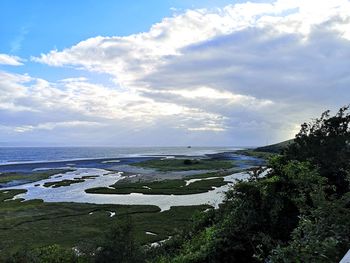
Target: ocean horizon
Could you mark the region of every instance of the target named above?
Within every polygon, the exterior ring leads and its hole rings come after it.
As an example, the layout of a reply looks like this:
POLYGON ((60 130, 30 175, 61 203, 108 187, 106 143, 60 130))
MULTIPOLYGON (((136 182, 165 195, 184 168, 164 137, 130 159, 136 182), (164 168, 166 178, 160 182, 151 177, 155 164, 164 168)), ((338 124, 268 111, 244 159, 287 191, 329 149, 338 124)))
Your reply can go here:
POLYGON ((98 159, 109 158, 137 157, 152 156, 174 156, 182 155, 187 156, 198 156, 215 153, 238 150, 244 147, 234 147, 236 146, 226 147, 166 147, 108 147, 99 146, 95 147, 0 147, 0 165, 15 164, 27 163, 54 162, 76 160, 98 159))

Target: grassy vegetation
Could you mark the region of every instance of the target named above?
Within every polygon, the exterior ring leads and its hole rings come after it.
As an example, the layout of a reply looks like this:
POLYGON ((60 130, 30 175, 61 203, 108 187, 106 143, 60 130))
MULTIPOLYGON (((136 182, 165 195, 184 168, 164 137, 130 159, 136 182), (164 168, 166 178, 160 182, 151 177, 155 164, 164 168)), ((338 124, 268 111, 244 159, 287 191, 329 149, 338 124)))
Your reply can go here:
POLYGON ((255 157, 267 160, 271 157, 276 155, 278 153, 268 152, 261 151, 257 151, 254 149, 247 149, 245 150, 241 150, 235 151, 239 154, 255 157))
POLYGON ((234 167, 234 162, 225 160, 205 159, 196 160, 182 159, 157 159, 155 160, 149 160, 133 164, 135 166, 146 168, 150 168, 155 169, 159 171, 177 171, 198 170, 210 170, 229 169, 234 167))
POLYGON ((83 176, 80 178, 78 177, 74 178, 75 180, 82 179, 93 179, 98 177, 99 176, 91 175, 86 175, 88 176, 83 176))
POLYGON ((128 194, 132 193, 153 194, 171 194, 178 195, 202 193, 213 189, 213 187, 219 187, 227 184, 222 177, 233 172, 225 171, 234 167, 233 161, 206 159, 196 160, 198 159, 168 159, 162 160, 156 159, 158 160, 150 160, 134 164, 135 166, 156 169, 160 171, 175 171, 198 170, 220 170, 213 172, 200 174, 186 177, 186 179, 204 179, 210 177, 221 177, 212 179, 197 181, 186 186, 186 181, 183 179, 167 180, 148 182, 136 182, 120 181, 110 187, 99 187, 87 189, 84 192, 96 194, 128 194))
POLYGON ((70 180, 66 179, 66 180, 57 181, 49 182, 44 183, 43 187, 51 187, 56 188, 60 187, 69 186, 72 184, 84 182, 85 181, 84 179, 80 179, 70 180))
POLYGON ((0 191, 0 256, 19 250, 24 247, 28 247, 32 248, 54 244, 58 244, 68 248, 79 245, 82 246, 90 246, 98 243, 104 234, 112 224, 124 219, 127 215, 133 222, 135 239, 138 243, 143 244, 165 239, 169 236, 173 235, 177 230, 182 228, 196 211, 201 211, 209 207, 208 206, 174 207, 167 211, 161 212, 159 208, 155 206, 135 205, 103 205, 80 203, 45 203, 40 200, 34 200, 22 202, 19 200, 10 200, 17 194, 25 192, 25 190, 12 190, 8 191, 0 191), (156 233, 157 235, 147 235, 146 231, 156 233), (116 212, 115 217, 110 217, 110 212, 116 212))
POLYGON ((258 152, 267 152, 280 154, 285 149, 294 142, 294 139, 290 139, 279 143, 274 144, 261 147, 256 148, 255 151, 258 152))
POLYGON ((239 150, 236 152, 239 154, 246 155, 263 159, 268 160, 269 158, 282 153, 283 150, 285 149, 295 141, 292 139, 290 140, 289 140, 274 144, 256 148, 255 149, 251 149, 239 150))
POLYGON ((132 215, 132 222, 136 231, 138 231, 137 238, 140 242, 144 244, 157 241, 166 239, 170 236, 172 236, 178 231, 182 229, 186 224, 190 222, 193 215, 199 211, 203 211, 212 207, 208 205, 201 205, 199 206, 181 206, 171 207, 171 209, 163 212, 157 213, 138 213, 132 215), (146 234, 146 230, 147 231, 157 234, 157 236, 149 235, 146 234))
MULTIPOLYGON (((248 180, 236 183, 231 190, 227 192, 225 200, 218 208, 195 214, 191 224, 186 218, 207 207, 177 207, 163 213, 146 211, 153 208, 148 206, 127 207, 135 212, 128 211, 113 218, 106 216, 111 209, 109 205, 102 206, 82 204, 76 204, 75 210, 68 204, 49 204, 57 207, 48 209, 45 220, 38 216, 38 224, 32 225, 30 213, 35 214, 44 212, 39 201, 24 202, 4 200, 11 198, 11 194, 3 192, 4 196, 0 198, 0 227, 12 226, 11 231, 6 233, 0 228, 0 249, 6 244, 8 250, 13 248, 6 243, 11 240, 13 247, 17 245, 16 241, 25 244, 42 241, 41 236, 35 234, 39 231, 50 244, 60 237, 65 239, 64 246, 68 245, 67 239, 76 234, 80 239, 82 234, 87 234, 82 240, 94 240, 109 222, 118 222, 122 217, 125 223, 109 229, 102 245, 92 248, 88 254, 82 255, 72 254, 72 250, 66 251, 58 247, 50 247, 43 250, 49 252, 43 255, 42 250, 37 253, 34 261, 26 261, 32 255, 28 253, 12 262, 76 262, 83 263, 117 262, 160 263, 245 262, 249 263, 264 262, 278 263, 283 262, 316 262, 320 263, 339 262, 349 249, 350 239, 350 184, 349 180, 350 168, 350 116, 349 107, 342 107, 335 116, 330 116, 328 111, 324 112, 319 119, 303 124, 293 143, 280 155, 276 155, 269 159, 267 165, 269 172, 263 177, 253 176, 248 180), (159 247, 151 248, 140 246, 155 236, 145 235, 145 230, 158 234, 157 238, 173 237, 159 247), (28 212, 16 209, 26 205, 30 206, 28 214, 27 229, 19 229, 23 224, 13 224, 28 212), (95 221, 87 225, 89 219, 86 214, 93 206, 96 210, 95 221), (96 230, 96 235, 91 236, 89 231, 96 230), (85 209, 84 213, 77 215, 77 211, 85 209), (59 214, 55 215, 57 209, 61 209, 59 214), (14 213, 12 219, 7 214, 14 213), (51 217, 60 221, 48 220, 51 217), (63 220, 59 215, 65 215, 63 220), (51 260, 47 260, 47 254, 51 260), (135 237, 138 243, 134 242, 135 237)), ((122 209, 128 209, 124 206, 118 206, 122 209)), ((76 244, 76 238, 70 244, 76 244)))
POLYGON ((245 169, 241 169, 237 168, 233 170, 227 170, 211 172, 198 174, 186 176, 186 179, 203 179, 213 177, 224 177, 230 175, 234 172, 238 172, 243 170, 245 169))
POLYGON ((172 194, 176 195, 191 194, 201 193, 206 192, 213 189, 213 187, 219 187, 228 183, 222 178, 213 178, 194 182, 186 186, 186 181, 181 179, 173 180, 168 180, 148 182, 143 182, 129 183, 130 182, 121 183, 119 182, 111 186, 114 188, 101 187, 86 189, 85 192, 89 193, 100 194, 128 194, 132 193, 155 194, 162 194, 166 195, 172 194))
POLYGON ((207 179, 194 182, 184 187, 187 188, 187 191, 193 191, 204 192, 213 189, 213 187, 219 187, 227 184, 228 183, 224 181, 224 178, 215 178, 211 179, 207 179))
POLYGON ((55 170, 50 170, 42 172, 24 173, 11 172, 5 173, 1 173, 0 176, 0 184, 4 184, 13 181, 22 180, 26 182, 33 182, 49 178, 53 175, 70 171, 71 170, 59 169, 53 169, 55 170))

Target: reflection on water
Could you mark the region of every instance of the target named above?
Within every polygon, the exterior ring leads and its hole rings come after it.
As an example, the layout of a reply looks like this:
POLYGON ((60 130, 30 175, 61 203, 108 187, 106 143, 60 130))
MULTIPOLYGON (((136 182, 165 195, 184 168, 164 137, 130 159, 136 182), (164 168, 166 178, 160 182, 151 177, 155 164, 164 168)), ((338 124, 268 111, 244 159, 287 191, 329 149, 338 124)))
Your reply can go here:
MULTIPOLYGON (((77 168, 76 170, 54 176, 48 179, 13 187, 5 188, 8 189, 27 189, 26 193, 18 195, 14 198, 23 198, 26 200, 41 199, 47 202, 75 202, 84 203, 107 204, 138 205, 155 205, 161 208, 161 210, 168 210, 172 206, 184 206, 206 204, 216 207, 224 200, 224 192, 227 191, 232 183, 214 189, 208 192, 198 194, 182 195, 146 195, 138 193, 134 193, 125 195, 115 194, 87 194, 84 190, 89 188, 98 187, 107 187, 113 184, 122 178, 122 173, 118 172, 113 172, 102 169, 92 168, 77 168), (54 188, 43 186, 44 183, 49 182, 65 180, 73 180, 84 176, 96 176, 95 178, 85 179, 85 181, 80 183, 76 183, 69 186, 54 188)), ((233 174, 225 177, 225 181, 233 182, 238 179, 245 179, 250 176, 245 172, 233 174)))

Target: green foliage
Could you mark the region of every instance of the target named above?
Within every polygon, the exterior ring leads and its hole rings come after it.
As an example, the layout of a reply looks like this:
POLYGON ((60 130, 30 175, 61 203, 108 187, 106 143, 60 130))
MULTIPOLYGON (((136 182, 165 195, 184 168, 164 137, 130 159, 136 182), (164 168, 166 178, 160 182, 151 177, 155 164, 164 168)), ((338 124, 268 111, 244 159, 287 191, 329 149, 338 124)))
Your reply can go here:
POLYGON ((199 164, 200 162, 201 161, 197 160, 186 159, 182 162, 186 165, 199 164))
POLYGON ((265 146, 256 148, 254 151, 257 152, 268 153, 275 154, 279 154, 283 152, 288 146, 292 144, 294 140, 288 140, 279 143, 265 146))
POLYGON ((222 170, 224 171, 220 171, 204 173, 189 175, 186 176, 186 179, 202 179, 212 177, 223 177, 228 175, 232 175, 230 174, 234 173, 230 170, 222 170))
MULTIPOLYGON (((206 205, 200 206, 195 206, 173 207, 169 210, 161 212, 158 206, 134 205, 107 205, 75 203, 46 203, 41 200, 34 200, 22 202, 24 200, 11 200, 15 194, 25 193, 25 190, 6 190, 0 192, 0 262, 4 262, 6 258, 12 258, 14 254, 23 258, 29 258, 32 254, 33 249, 44 247, 56 244, 66 249, 70 250, 74 247, 86 254, 87 259, 94 252, 96 248, 105 244, 101 240, 109 235, 103 237, 103 233, 109 231, 109 227, 114 224, 119 224, 127 216, 131 217, 133 224, 133 237, 138 246, 166 239, 170 236, 172 236, 189 223, 192 215, 198 211, 202 211, 210 207, 206 205), (115 212, 116 216, 110 217, 110 212, 115 212), (149 235, 145 232, 152 232, 157 235, 149 235)), ((82 260, 80 256, 78 260, 82 260)))
POLYGON ((140 248, 135 241, 132 222, 130 217, 126 217, 125 221, 119 221, 110 228, 105 237, 103 241, 102 246, 97 249, 97 254, 94 262, 101 263, 111 263, 115 262, 122 263, 142 262, 143 260, 142 254, 140 248))
POLYGON ((350 196, 348 192, 344 197, 338 200, 326 200, 323 197, 316 201, 318 206, 307 214, 303 214, 300 219, 298 227, 293 231, 291 240, 287 246, 280 246, 273 250, 271 258, 271 262, 321 262, 319 263, 338 262, 343 257, 349 248, 350 238, 350 223, 349 219, 350 211, 349 206, 350 196))
POLYGON ((185 159, 187 160, 179 159, 155 159, 133 164, 135 166, 154 169, 165 172, 168 171, 175 171, 198 170, 208 170, 227 169, 235 167, 232 161, 223 160, 207 159, 195 160, 185 159))
POLYGON ((192 225, 192 228, 182 235, 183 243, 175 256, 166 257, 169 262, 255 262, 268 257, 270 251, 278 245, 288 241, 293 230, 298 224, 300 211, 310 206, 308 202, 312 195, 323 189, 324 181, 308 163, 301 163, 296 161, 280 164, 276 156, 275 162, 279 174, 271 173, 266 178, 240 182, 228 193, 226 201, 214 215, 195 218, 198 223, 192 225))
POLYGON ((190 229, 174 238, 174 242, 165 245, 166 251, 158 248, 158 256, 154 262, 297 262, 338 262, 349 248, 350 238, 350 195, 347 178, 350 172, 349 137, 349 129, 350 117, 347 112, 348 108, 344 106, 335 116, 330 117, 328 112, 324 113, 321 118, 303 126, 293 143, 289 145, 284 154, 272 156, 268 162, 269 172, 265 177, 253 176, 247 181, 238 182, 226 195, 226 200, 222 206, 209 217, 197 217, 198 224, 193 224, 190 229))
MULTIPOLYGON (((303 125, 295 139, 281 155, 272 155, 268 163, 269 171, 265 177, 254 174, 249 180, 238 182, 226 195, 225 201, 218 210, 211 209, 202 211, 208 207, 176 207, 161 213, 153 213, 147 212, 150 207, 141 207, 146 211, 140 212, 137 208, 133 213, 129 210, 125 214, 132 216, 126 222, 116 218, 115 226, 108 231, 103 240, 95 251, 96 258, 90 257, 98 262, 151 262, 166 263, 235 262, 338 262, 350 247, 350 195, 348 179, 350 172, 349 130, 350 118, 347 107, 342 107, 336 115, 331 117, 327 111, 318 119, 303 125), (155 248, 145 246, 134 236, 141 231, 151 231, 158 234, 158 240, 171 236, 170 240, 155 248), (187 225, 189 215, 194 215, 191 224, 187 225)), ((179 171, 189 169, 214 169, 232 167, 232 163, 213 162, 209 160, 202 160, 197 164, 185 164, 183 160, 154 160, 137 164, 138 166, 155 168, 161 171, 179 171)), ((53 258, 73 263, 76 258, 70 251, 55 247, 43 249, 41 253, 23 251, 12 258, 19 259, 11 262, 28 262, 39 255, 46 260, 53 258)), ((47 209, 49 205, 34 201, 22 203, 17 200, 5 201, 11 198, 11 194, 0 191, 2 213, 10 214, 20 206, 27 209, 34 209, 34 214, 39 212, 35 208, 47 209)), ((1 226, 7 228, 23 222, 30 228, 32 224, 27 222, 25 213, 10 221, 0 216, 1 226)), ((66 207, 72 215, 84 211, 79 220, 64 221, 83 225, 90 206, 80 206, 78 211, 72 211, 66 207)), ((164 190, 164 186, 184 188, 183 183, 174 181, 156 183, 151 187, 164 190)), ((124 188, 140 189, 141 185, 125 184, 124 188)), ((54 218, 54 212, 46 215, 43 221, 54 218)), ((96 219, 106 222, 111 218, 104 218, 99 215, 96 219)), ((78 260, 88 260, 89 257, 83 258, 78 256, 78 260)))
POLYGON ((56 188, 60 187, 69 186, 72 184, 84 182, 86 180, 82 179, 69 180, 65 179, 67 180, 56 181, 48 182, 44 183, 43 187, 51 187, 56 188))
POLYGON ((348 178, 350 167, 350 118, 349 107, 342 107, 335 116, 330 116, 329 111, 324 112, 320 117, 309 123, 302 124, 300 132, 297 134, 293 144, 292 144, 286 149, 285 153, 286 159, 305 160, 309 161, 315 166, 319 168, 320 175, 328 178, 330 184, 335 185, 338 194, 343 194, 349 190, 349 182, 348 178))
POLYGON ((49 178, 53 175, 70 171, 72 171, 68 169, 52 169, 54 170, 50 170, 43 172, 22 173, 12 172, 1 173, 0 176, 0 184, 8 183, 14 181, 23 181, 24 183, 33 182, 49 178))
POLYGON ((224 178, 217 178, 207 179, 203 178, 203 180, 197 181, 190 184, 186 186, 186 181, 181 179, 169 180, 146 182, 124 183, 118 182, 110 187, 101 187, 86 189, 85 192, 95 194, 127 194, 134 193, 153 194, 151 195, 158 194, 162 195, 171 194, 177 195, 192 194, 201 193, 206 192, 213 189, 213 187, 219 187, 228 183, 224 181, 224 178))
POLYGON ((86 257, 80 256, 74 253, 75 252, 71 249, 64 248, 56 244, 49 246, 38 248, 32 250, 24 249, 10 256, 6 259, 6 263, 68 263, 66 262, 73 263, 85 263, 90 262, 90 259, 86 257))
POLYGON ((245 155, 259 158, 267 160, 271 157, 277 154, 276 152, 272 152, 258 151, 255 149, 247 149, 243 150, 239 150, 235 152, 242 155, 245 155))

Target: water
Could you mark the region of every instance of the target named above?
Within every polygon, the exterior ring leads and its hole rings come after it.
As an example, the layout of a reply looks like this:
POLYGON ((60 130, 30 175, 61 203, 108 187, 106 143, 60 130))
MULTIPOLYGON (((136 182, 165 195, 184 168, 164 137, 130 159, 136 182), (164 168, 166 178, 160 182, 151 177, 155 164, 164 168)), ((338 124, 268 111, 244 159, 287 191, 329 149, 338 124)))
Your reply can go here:
POLYGON ((236 150, 239 148, 233 147, 193 147, 189 148, 185 147, 140 147, 128 148, 106 147, 0 147, 0 164, 30 163, 39 162, 49 162, 58 161, 77 160, 107 158, 135 157, 142 156, 148 156, 161 155, 168 156, 175 155, 198 156, 208 154, 236 150))
MULTIPOLYGON (((85 189, 97 187, 108 187, 121 179, 125 168, 129 167, 128 173, 139 174, 140 172, 144 176, 160 176, 164 179, 175 178, 176 172, 165 173, 150 171, 132 171, 129 164, 158 156, 203 156, 207 154, 214 158, 233 160, 242 160, 241 168, 252 165, 244 162, 248 160, 253 161, 255 165, 259 164, 260 159, 234 154, 221 154, 211 155, 217 153, 225 153, 239 149, 232 147, 191 147, 135 148, 92 147, 32 148, 19 148, 0 148, 0 172, 35 172, 43 169, 64 168, 70 168, 72 171, 52 176, 47 179, 31 183, 21 182, 14 182, 1 189, 26 189, 26 193, 18 195, 14 198, 22 198, 26 200, 41 199, 47 202, 78 202, 102 204, 138 204, 157 205, 164 211, 173 206, 208 204, 216 206, 223 201, 225 191, 229 190, 230 184, 219 187, 205 193, 185 195, 148 195, 133 193, 128 195, 108 194, 86 194, 85 189), (45 182, 59 181, 69 179, 79 178, 88 175, 92 175, 96 177, 82 182, 59 188, 44 187, 45 182)), ((225 177, 226 181, 233 182, 237 179, 247 179, 247 173, 236 173, 225 177)), ((194 178, 190 183, 199 180, 194 178)))
POLYGON ((41 199, 46 202, 79 202, 84 203, 107 204, 138 205, 157 205, 162 211, 170 209, 171 206, 185 206, 207 204, 217 207, 224 199, 224 194, 236 180, 247 179, 249 176, 247 172, 237 173, 224 177, 226 181, 231 183, 200 194, 176 195, 149 195, 137 193, 125 194, 89 194, 85 192, 85 189, 97 187, 105 187, 113 184, 122 178, 122 173, 116 173, 101 169, 79 168, 78 170, 57 175, 47 179, 15 187, 4 188, 4 190, 15 189, 26 189, 26 193, 17 195, 14 199, 21 198, 26 200, 41 199), (80 183, 72 184, 69 186, 55 188, 42 186, 47 182, 58 181, 57 176, 61 176, 59 180, 81 177, 87 175, 93 175, 97 177, 93 179, 88 179, 80 183))

